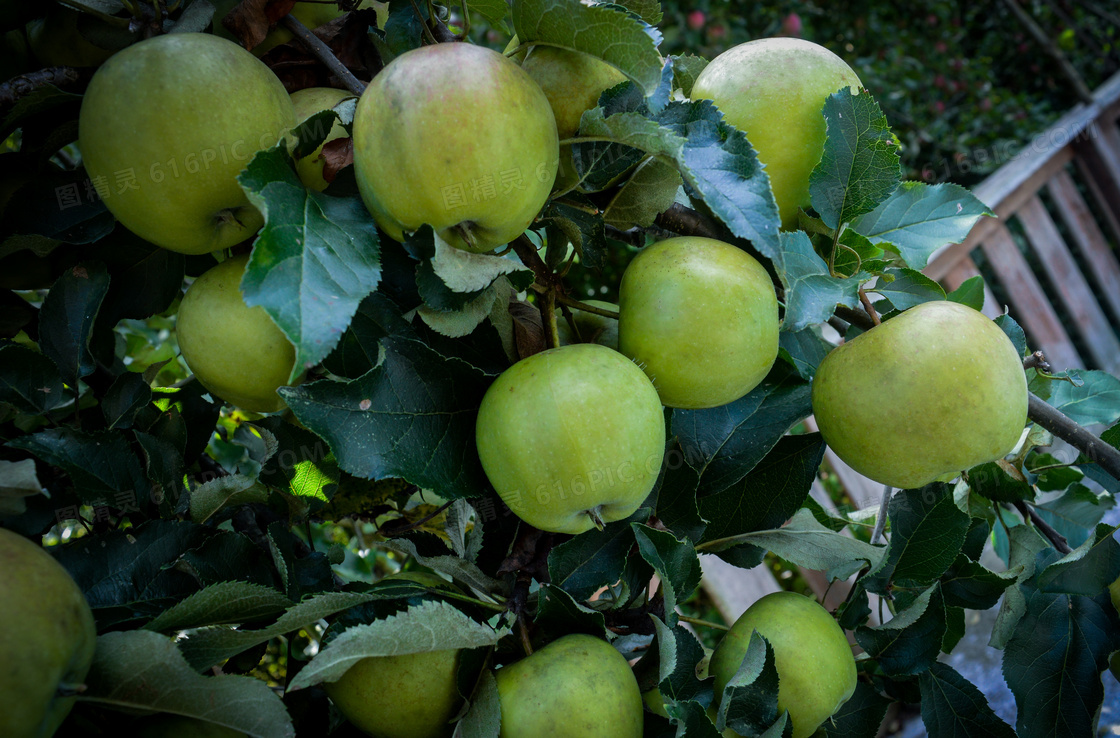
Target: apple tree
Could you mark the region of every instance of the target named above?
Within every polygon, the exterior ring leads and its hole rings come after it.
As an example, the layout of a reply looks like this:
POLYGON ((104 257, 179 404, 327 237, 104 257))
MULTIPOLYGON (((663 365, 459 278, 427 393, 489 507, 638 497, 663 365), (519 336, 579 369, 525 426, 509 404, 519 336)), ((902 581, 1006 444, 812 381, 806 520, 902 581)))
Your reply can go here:
POLYGON ((13 77, 0 86, 0 622, 0 735, 389 736, 875 736, 891 704, 910 705, 932 736, 1093 736, 1120 639, 1120 545, 1105 518, 1120 490, 1120 380, 1100 370, 1053 371, 1010 315, 988 320, 978 277, 949 293, 920 272, 940 247, 962 241, 989 209, 961 186, 901 181, 897 142, 877 102, 840 58, 805 40, 759 39, 715 59, 660 53, 662 11, 657 0, 469 0, 446 7, 427 2, 61 0, 47 5, 0 1, 0 26, 13 77), (748 570, 775 556, 845 593, 835 608, 791 591, 758 600, 734 627, 696 617, 702 555, 748 570), (967 632, 966 611, 998 609, 990 640, 1018 709, 1012 726, 947 659, 967 632), (827 447, 886 489, 870 506, 811 496, 827 447))

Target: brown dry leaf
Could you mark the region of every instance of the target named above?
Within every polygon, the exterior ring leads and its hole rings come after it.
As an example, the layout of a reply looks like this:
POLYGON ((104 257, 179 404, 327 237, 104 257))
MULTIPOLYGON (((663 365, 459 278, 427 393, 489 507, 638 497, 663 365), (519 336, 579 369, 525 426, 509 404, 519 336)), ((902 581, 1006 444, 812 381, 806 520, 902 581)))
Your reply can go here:
POLYGON ((273 26, 294 7, 296 0, 242 0, 242 2, 230 10, 222 20, 222 24, 239 39, 244 47, 250 50, 262 42, 269 30, 273 26))
MULTIPOLYGON (((368 82, 382 67, 380 56, 368 38, 368 28, 376 23, 376 11, 371 9, 350 12, 311 31, 329 47, 334 55, 361 81, 368 82)), ((328 68, 306 49, 297 38, 270 50, 261 58, 281 80, 289 92, 310 87, 345 87, 330 72, 328 68)))
POLYGON ((353 142, 351 138, 345 137, 326 142, 322 148, 321 155, 324 159, 323 178, 328 183, 333 182, 339 171, 353 163, 353 142))
POLYGON ((513 319, 514 335, 518 356, 523 359, 548 348, 542 317, 538 309, 526 302, 514 300, 509 303, 508 309, 513 319))

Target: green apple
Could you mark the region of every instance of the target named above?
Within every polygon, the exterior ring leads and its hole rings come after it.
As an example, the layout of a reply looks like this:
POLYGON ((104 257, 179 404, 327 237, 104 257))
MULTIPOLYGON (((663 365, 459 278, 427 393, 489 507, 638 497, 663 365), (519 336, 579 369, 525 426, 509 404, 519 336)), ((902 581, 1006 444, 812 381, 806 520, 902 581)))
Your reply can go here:
POLYGON ((570 138, 577 133, 581 117, 584 112, 597 106, 600 94, 607 89, 623 82, 627 79, 620 71, 600 59, 581 52, 545 45, 537 45, 530 50, 521 66, 543 90, 553 111, 560 140, 570 138))
MULTIPOLYGON (((593 313, 572 308, 571 313, 579 335, 574 334, 571 327, 560 311, 557 311, 557 328, 561 345, 580 343, 595 343, 617 350, 618 346, 618 320, 593 313)), ((585 304, 617 313, 619 309, 617 304, 599 300, 584 300, 585 304)))
POLYGON ((1015 447, 1026 422, 1028 395, 1021 359, 1009 338, 996 324, 975 309, 950 301, 923 302, 833 350, 820 364, 812 384, 812 404, 816 422, 826 442, 841 459, 862 474, 882 484, 898 488, 918 488, 948 474, 1003 457, 1015 447))
POLYGON ((88 673, 93 658, 96 636, 95 622, 89 606, 81 591, 65 569, 41 547, 17 534, 0 528, 0 652, 4 657, 0 665, 0 693, 5 697, 0 712, 0 734, 6 738, 38 738, 52 735, 73 707, 75 694, 88 673), (71 696, 60 695, 60 690, 66 690, 71 696))
POLYGON ((263 224, 263 217, 250 203, 235 179, 257 151, 283 140, 295 123, 292 102, 283 85, 264 64, 239 46, 210 34, 181 33, 157 36, 123 49, 98 69, 84 95, 79 120, 79 144, 89 177, 102 193, 106 206, 128 229, 152 243, 180 253, 200 254, 226 248, 252 237, 263 224))
POLYGON ((286 385, 295 362, 295 348, 261 306, 249 307, 244 301, 239 287, 249 256, 243 255, 223 262, 207 271, 190 286, 183 298, 178 312, 176 334, 183 358, 200 383, 214 395, 245 410, 264 413, 277 411, 286 406, 275 390, 286 385))
POLYGON ((725 687, 741 666, 753 631, 757 630, 771 645, 779 678, 778 710, 788 710, 795 738, 805 738, 811 735, 853 695, 856 685, 856 667, 849 642, 835 619, 818 602, 797 593, 782 591, 764 596, 749 607, 726 634, 712 656, 710 670, 715 679, 714 690, 718 703, 725 687))
MULTIPOLYGON (((297 126, 316 113, 333 108, 344 100, 354 96, 350 92, 334 88, 306 88, 291 94, 297 126)), ((305 187, 318 191, 324 191, 329 184, 323 176, 325 161, 322 155, 322 144, 314 152, 296 162, 296 169, 301 181, 305 187)), ((340 122, 336 119, 323 144, 333 140, 346 137, 347 133, 340 122)))
POLYGON ((137 738, 244 738, 246 734, 236 730, 210 722, 184 716, 165 714, 161 714, 153 717, 143 719, 135 725, 133 735, 137 738))
POLYGON ((492 486, 514 514, 540 530, 576 534, 631 515, 648 496, 660 471, 665 445, 665 421, 656 390, 640 369, 619 353, 597 344, 579 344, 548 350, 523 359, 502 373, 486 392, 477 416, 476 439, 482 466, 492 486))
POLYGON ((396 240, 428 223, 450 246, 483 253, 515 239, 531 224, 547 200, 557 172, 559 152, 555 121, 546 96, 528 74, 497 52, 467 43, 443 43, 411 50, 395 58, 367 87, 358 104, 353 127, 355 173, 361 196, 379 226, 396 240))
POLYGON ((451 735, 453 726, 448 723, 454 717, 462 703, 457 684, 459 650, 442 650, 429 652, 365 658, 350 667, 338 681, 323 683, 328 696, 351 723, 374 738, 438 738, 451 735))
POLYGON ((501 717, 500 738, 641 738, 643 729, 643 699, 635 677, 626 659, 606 641, 584 634, 570 634, 556 640, 526 658, 497 670, 495 676, 500 701, 501 717))
POLYGON ((767 271, 756 259, 741 249, 718 240, 679 236, 644 248, 625 270, 620 288, 619 348, 647 372, 667 407, 694 409, 721 406, 742 397, 761 382, 777 358, 779 325, 776 293, 767 271))
POLYGON ((779 209, 783 229, 797 228, 799 208, 809 206, 809 176, 821 159, 826 135, 826 124, 822 112, 826 98, 846 86, 857 92, 861 86, 858 76, 842 59, 822 46, 798 38, 765 38, 738 45, 717 56, 697 77, 691 93, 693 99, 707 99, 713 101, 731 124, 745 133, 769 175, 773 193, 779 209))

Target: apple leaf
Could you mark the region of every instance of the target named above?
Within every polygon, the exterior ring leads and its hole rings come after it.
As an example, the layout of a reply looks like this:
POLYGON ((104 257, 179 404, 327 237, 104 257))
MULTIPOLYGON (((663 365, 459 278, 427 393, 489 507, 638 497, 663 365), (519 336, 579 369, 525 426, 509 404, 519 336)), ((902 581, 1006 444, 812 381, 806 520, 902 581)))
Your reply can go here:
POLYGON ((288 686, 288 691, 296 691, 324 682, 333 682, 341 678, 352 665, 365 658, 492 646, 511 631, 508 626, 497 629, 475 621, 454 607, 442 601, 425 601, 390 617, 365 625, 358 625, 348 628, 321 650, 296 676, 288 686))
POLYGON ((190 496, 190 517, 193 522, 203 524, 223 508, 250 503, 265 503, 268 497, 268 490, 253 477, 239 474, 232 474, 212 479, 192 489, 190 496))
POLYGON ((677 725, 677 735, 699 738, 719 738, 722 734, 715 726, 706 706, 695 700, 687 700, 673 703, 666 703, 666 710, 673 724, 677 725))
MULTIPOLYGON (((1103 590, 1094 597, 1041 592, 1033 578, 1020 586, 1026 602, 1025 610, 1005 648, 1002 669, 1004 677, 1016 700, 1017 710, 1016 734, 1021 737, 1092 735, 1104 694, 1100 674, 1108 666, 1109 654, 1120 649, 1120 617, 1112 605, 1108 590, 1103 590)), ((1042 561, 1055 557, 1057 552, 1047 551, 1040 554, 1042 561)))
POLYGON ((1092 425, 1096 424, 1111 425, 1120 419, 1120 379, 1103 371, 1079 371, 1081 382, 1080 386, 1066 381, 1052 382, 1049 403, 1069 417, 1075 422, 1082 425, 1092 425))
POLYGON ((537 610, 533 623, 536 637, 544 641, 550 641, 570 633, 584 633, 602 638, 608 635, 605 617, 602 612, 590 608, 578 602, 567 592, 555 585, 546 583, 541 585, 536 598, 537 610))
POLYGON ((657 517, 669 530, 678 535, 687 537, 691 540, 698 542, 708 522, 700 517, 697 501, 697 490, 699 483, 699 474, 685 462, 686 458, 678 442, 671 438, 667 450, 661 473, 654 487, 657 501, 656 510, 657 517))
POLYGON ((22 412, 38 415, 43 415, 65 404, 74 397, 67 394, 57 366, 46 356, 18 343, 6 343, 0 346, 0 403, 8 403, 22 412))
POLYGON ((1028 352, 1027 343, 1025 333, 1021 327, 1010 315, 1005 314, 999 316, 993 321, 1000 327, 1013 343, 1020 356, 1026 356, 1028 352))
POLYGON ((728 489, 744 478, 791 428, 811 413, 810 384, 780 366, 745 396, 723 406, 700 410, 676 410, 672 411, 670 431, 679 440, 685 461, 700 474, 700 495, 709 495, 728 489))
MULTIPOLYGON (((112 197, 111 184, 99 180, 95 183, 83 168, 57 172, 53 166, 36 173, 31 180, 17 189, 4 208, 4 233, 26 237, 11 243, 6 235, 3 244, 10 249, 21 243, 35 251, 49 250, 54 241, 78 245, 91 244, 104 238, 114 230, 116 219, 107 209, 101 196, 112 197)), ((72 141, 76 130, 70 130, 65 141, 72 141)), ((66 145, 60 141, 59 147, 66 145)))
POLYGON ((97 368, 90 346, 95 319, 109 288, 110 275, 101 262, 84 262, 65 271, 50 289, 39 312, 39 346, 43 353, 56 363, 63 381, 72 388, 77 388, 80 379, 92 373, 97 368))
POLYGON ((891 701, 883 696, 871 685, 862 681, 857 681, 855 692, 823 726, 827 738, 865 738, 870 735, 877 735, 891 701))
POLYGON ((696 551, 690 541, 678 539, 671 533, 655 529, 636 522, 631 524, 640 554, 654 569, 661 580, 665 604, 666 624, 671 627, 677 624, 676 605, 688 599, 700 584, 701 570, 696 551))
POLYGON ((696 670, 700 662, 704 657, 704 650, 696 635, 679 623, 671 628, 654 615, 650 615, 656 632, 658 661, 657 684, 665 703, 678 702, 696 699, 706 687, 697 677, 696 670))
POLYGON ((919 677, 919 688, 921 699, 921 716, 929 735, 960 735, 972 738, 1015 738, 1015 731, 996 715, 979 689, 947 664, 936 662, 919 677))
POLYGON ((946 245, 963 241, 979 218, 995 214, 966 189, 956 184, 946 183, 931 185, 918 182, 903 182, 890 196, 871 211, 852 220, 851 227, 875 243, 898 253, 910 268, 923 269, 935 251, 946 245))
POLYGON ((187 716, 230 731, 241 732, 253 738, 293 738, 296 732, 281 699, 264 681, 255 678, 230 675, 205 677, 196 673, 187 663, 173 641, 161 635, 147 631, 109 632, 98 637, 93 663, 85 681, 88 688, 77 697, 81 701, 129 711, 155 711, 187 716))
POLYGON ((650 508, 640 508, 627 519, 608 523, 602 531, 594 529, 578 535, 552 548, 547 559, 550 582, 562 588, 578 600, 585 601, 603 587, 614 584, 622 576, 627 554, 635 544, 634 533, 629 524, 649 520, 650 508))
POLYGON ((407 556, 420 565, 431 569, 480 592, 496 592, 502 587, 497 581, 486 574, 474 563, 458 556, 433 554, 429 552, 421 553, 414 542, 404 537, 398 537, 383 542, 379 545, 407 556))
POLYGON ((796 331, 788 331, 784 330, 779 333, 779 357, 793 368, 801 378, 810 382, 824 357, 835 347, 824 339, 815 325, 796 331))
POLYGON ((887 269, 883 275, 879 277, 871 291, 877 293, 888 300, 894 310, 905 310, 926 302, 947 299, 944 289, 935 281, 915 270, 902 268, 904 269, 887 269))
POLYGON ((654 94, 661 82, 662 60, 656 49, 662 38, 657 29, 617 7, 584 4, 578 0, 520 0, 513 5, 513 25, 520 43, 542 43, 585 53, 602 60, 616 68, 632 80, 648 95, 654 94))
POLYGON ((476 14, 486 19, 490 26, 500 29, 508 35, 509 31, 508 20, 510 13, 510 4, 505 0, 467 0, 467 7, 472 15, 476 14))
POLYGON ((699 546, 697 550, 705 553, 721 551, 742 544, 749 544, 771 551, 776 555, 799 566, 824 572, 848 570, 855 563, 862 561, 874 567, 883 559, 883 549, 826 528, 818 522, 811 511, 803 508, 797 511, 788 523, 779 528, 750 532, 726 538, 707 541, 699 546))
POLYGON ((751 635, 740 666, 725 686, 722 695, 716 695, 719 705, 716 724, 717 729, 722 730, 728 727, 742 735, 759 735, 772 726, 779 717, 778 700, 779 679, 773 649, 767 640, 756 629, 751 635))
POLYGON ((870 274, 860 273, 847 277, 830 276, 828 264, 815 251, 806 232, 798 231, 780 233, 780 245, 781 249, 779 275, 785 287, 786 303, 782 326, 782 331, 793 332, 802 330, 811 325, 827 321, 834 313, 838 304, 853 308, 859 303, 858 292, 860 284, 870 278, 870 274))
POLYGON ((101 401, 101 409, 108 429, 127 429, 131 427, 138 412, 150 404, 152 397, 152 393, 148 383, 144 379, 142 375, 132 372, 124 372, 118 376, 106 391, 101 401))
POLYGON ((416 269, 417 289, 425 304, 435 310, 443 312, 458 311, 477 298, 498 279, 506 276, 518 291, 525 289, 534 281, 534 274, 517 260, 488 254, 478 254, 451 247, 436 235, 430 226, 426 225, 405 239, 405 249, 421 262, 416 269))
POLYGON ((175 22, 167 21, 170 26, 168 33, 189 33, 204 32, 209 25, 215 12, 215 7, 206 0, 193 0, 183 11, 175 22))
POLYGON ((779 219, 768 176, 744 134, 725 122, 719 110, 707 100, 691 102, 672 101, 653 120, 640 112, 622 112, 606 116, 600 107, 584 112, 579 135, 606 139, 675 161, 685 184, 738 236, 749 239, 763 255, 774 260, 781 271, 778 243, 779 219))
POLYGON ((1007 588, 1015 584, 1020 571, 1015 569, 997 573, 989 570, 979 563, 970 559, 962 553, 956 559, 940 580, 942 593, 947 606, 968 608, 974 610, 986 610, 996 605, 1007 588))
POLYGON ((982 276, 976 275, 965 280, 954 290, 946 295, 947 299, 970 307, 978 311, 982 310, 985 299, 985 284, 982 276))
POLYGON ((256 630, 232 629, 225 626, 213 626, 189 630, 179 641, 179 647, 194 670, 202 671, 261 643, 292 632, 317 621, 352 607, 381 598, 376 593, 339 592, 329 592, 315 595, 291 606, 270 626, 256 630))
POLYGON ((916 675, 928 670, 937 659, 946 629, 946 615, 944 602, 939 585, 935 584, 924 592, 886 623, 875 627, 862 626, 855 628, 855 637, 858 643, 889 677, 899 677, 916 675))
POLYGON ((638 16, 646 23, 652 25, 656 25, 662 21, 663 17, 663 12, 659 0, 620 0, 614 4, 625 8, 630 12, 638 16))
POLYGON ((650 156, 640 164, 613 196, 603 213, 603 218, 607 224, 625 230, 635 227, 648 227, 652 225, 657 215, 669 208, 674 202, 682 181, 680 174, 674 166, 650 156))
POLYGON ((900 490, 894 494, 888 506, 891 536, 885 555, 878 567, 873 567, 864 581, 869 591, 886 595, 893 586, 908 587, 927 585, 940 578, 955 560, 963 545, 970 523, 970 517, 955 505, 951 489, 946 484, 932 484, 920 489, 900 490))
POLYGON ((479 496, 486 486, 475 448, 475 416, 490 378, 462 360, 444 357, 418 341, 397 337, 383 339, 384 357, 382 363, 359 378, 346 382, 324 380, 281 390, 283 397, 301 423, 328 442, 341 469, 357 476, 373 479, 401 477, 425 489, 432 489, 445 498, 479 496))
POLYGON ((1015 502, 1034 499, 1034 490, 1017 469, 1002 460, 984 463, 968 470, 964 476, 971 490, 995 502, 1015 502))
POLYGON ((670 56, 673 63, 673 87, 680 90, 685 97, 690 97, 692 89, 696 79, 707 65, 709 61, 700 56, 688 54, 670 56))
POLYGON ((1115 505, 1113 496, 1106 492, 1098 494, 1082 484, 1073 484, 1062 493, 1050 493, 1039 497, 1033 506, 1036 512, 1066 538, 1070 546, 1075 547, 1081 546, 1090 535, 1091 529, 1100 522, 1104 514, 1115 505))
POLYGON ((263 464, 259 477, 261 482, 290 496, 298 498, 315 509, 327 502, 337 487, 340 477, 338 466, 326 442, 314 434, 298 427, 277 416, 271 416, 256 422, 256 426, 271 433, 278 445, 277 451, 263 464))
POLYGON ((257 154, 237 179, 251 202, 264 214, 266 223, 254 245, 241 285, 246 305, 261 305, 296 347, 297 358, 290 378, 293 382, 303 372, 321 362, 337 344, 362 299, 376 288, 381 274, 377 231, 365 207, 358 197, 338 198, 305 189, 293 171, 289 154, 280 146, 257 154))
POLYGON ((811 174, 809 188, 812 205, 827 226, 833 230, 876 207, 898 187, 900 175, 898 147, 892 136, 886 119, 874 98, 866 90, 854 95, 847 86, 827 97, 822 110, 827 126, 827 136, 821 160, 811 174))
POLYGON ((244 623, 276 617, 292 606, 291 600, 271 587, 248 582, 228 581, 211 585, 181 600, 144 625, 142 629, 160 632, 172 632, 211 625, 244 623))
POLYGON ((818 432, 804 435, 783 436, 769 453, 741 480, 717 493, 699 497, 698 502, 701 516, 710 521, 704 535, 704 541, 726 538, 754 531, 779 528, 801 508, 817 475, 826 445, 818 432))
POLYGON ((501 719, 500 700, 495 679, 490 669, 485 669, 480 677, 467 712, 455 727, 454 738, 493 738, 499 735, 501 719))
POLYGON ((70 427, 57 427, 29 435, 20 436, 8 442, 7 446, 28 451, 41 460, 66 472, 75 489, 85 503, 95 506, 120 506, 121 494, 127 495, 133 503, 138 495, 147 497, 149 488, 137 456, 125 436, 109 431, 84 432, 70 427))
POLYGON ((1074 550, 1038 573, 1037 582, 1040 590, 1049 593, 1095 596, 1120 578, 1120 546, 1114 537, 1115 527, 1103 524, 1096 526, 1095 534, 1074 550))
MULTIPOLYGON (((604 219, 596 205, 578 193, 570 193, 559 199, 551 200, 540 217, 539 222, 549 228, 550 246, 553 242, 552 234, 558 231, 563 237, 555 239, 563 246, 563 238, 570 242, 578 255, 582 264, 591 269, 598 270, 603 266, 606 247, 604 219)), ((524 286, 518 287, 518 291, 523 290, 533 282, 531 278, 524 286)))

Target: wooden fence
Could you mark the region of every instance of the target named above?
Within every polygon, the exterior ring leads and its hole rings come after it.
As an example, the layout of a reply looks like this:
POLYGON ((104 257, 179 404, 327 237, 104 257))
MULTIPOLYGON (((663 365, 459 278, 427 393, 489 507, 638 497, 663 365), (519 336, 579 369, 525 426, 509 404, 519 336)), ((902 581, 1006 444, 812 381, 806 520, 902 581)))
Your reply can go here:
MULTIPOLYGON (((977 274, 985 281, 985 312, 993 318, 1007 310, 1026 332, 1030 348, 1043 350, 1056 371, 1068 368, 1100 368, 1117 374, 1120 367, 1120 196, 1120 72, 1099 88, 1092 104, 1075 107, 972 190, 999 217, 981 219, 964 242, 945 247, 933 257, 924 272, 951 290, 977 274)), ((738 569, 712 556, 702 556, 704 589, 727 622, 732 622, 756 599, 781 587, 764 565, 750 570, 738 569)), ((857 508, 878 505, 884 487, 857 474, 828 450, 826 461, 857 508)), ((830 588, 820 572, 802 571, 811 587, 830 609, 841 602, 849 589, 840 582, 830 588)), ((812 495, 826 507, 832 504, 818 483, 812 495)), ((993 157, 999 152, 987 151, 975 155, 993 157)))

